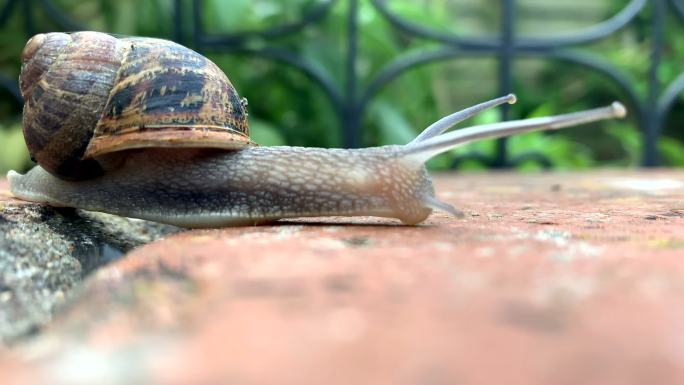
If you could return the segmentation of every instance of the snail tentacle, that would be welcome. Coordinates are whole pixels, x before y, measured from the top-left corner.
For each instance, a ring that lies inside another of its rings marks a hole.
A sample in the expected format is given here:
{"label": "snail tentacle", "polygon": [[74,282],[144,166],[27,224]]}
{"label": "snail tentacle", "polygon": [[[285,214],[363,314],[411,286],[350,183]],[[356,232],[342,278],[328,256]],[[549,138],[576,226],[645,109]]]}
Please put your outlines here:
{"label": "snail tentacle", "polygon": [[472,117],[481,112],[506,103],[513,104],[517,101],[515,94],[508,94],[508,95],[484,102],[476,105],[448,115],[436,121],[425,129],[407,145],[412,145],[431,138],[440,134],[457,124],[467,119]]}
{"label": "snail tentacle", "polygon": [[477,140],[498,138],[523,133],[546,130],[554,130],[611,118],[623,118],[626,114],[626,109],[620,102],[614,102],[610,106],[589,110],[553,116],[501,122],[497,123],[470,127],[447,133],[410,145],[405,146],[404,150],[407,160],[416,164],[423,164],[434,156],[457,147]]}

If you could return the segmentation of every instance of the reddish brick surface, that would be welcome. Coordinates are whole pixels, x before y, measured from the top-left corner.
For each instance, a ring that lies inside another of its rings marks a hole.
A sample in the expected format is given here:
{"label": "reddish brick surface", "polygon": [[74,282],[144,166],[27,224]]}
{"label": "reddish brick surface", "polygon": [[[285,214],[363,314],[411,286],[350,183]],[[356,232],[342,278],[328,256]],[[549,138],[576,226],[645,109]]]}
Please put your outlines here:
{"label": "reddish brick surface", "polygon": [[463,220],[435,214],[423,226],[405,227],[388,220],[335,218],[292,221],[271,226],[189,231],[140,248],[91,276],[45,331],[31,341],[0,354],[0,373],[17,376],[16,381],[48,381],[42,383],[106,383],[365,384],[684,384],[684,171],[605,172],[535,175],[496,174],[436,177],[437,195],[467,212]]}

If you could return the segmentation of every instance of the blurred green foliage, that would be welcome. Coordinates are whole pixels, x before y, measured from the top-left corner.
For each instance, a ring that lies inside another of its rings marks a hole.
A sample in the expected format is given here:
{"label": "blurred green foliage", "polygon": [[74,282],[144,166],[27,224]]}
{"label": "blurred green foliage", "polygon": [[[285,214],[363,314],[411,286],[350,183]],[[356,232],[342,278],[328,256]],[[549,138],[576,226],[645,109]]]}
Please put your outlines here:
{"label": "blurred green foliage", "polygon": [[[250,123],[254,140],[265,145],[281,144],[332,147],[341,145],[340,122],[333,107],[319,86],[299,71],[284,64],[249,55],[204,52],[226,72],[241,94],[249,99]],[[363,142],[366,146],[407,142],[424,127],[445,114],[496,96],[498,63],[492,56],[470,56],[413,68],[403,73],[380,91],[365,108],[363,123]],[[515,63],[514,83],[519,102],[511,108],[512,118],[526,118],[595,107],[626,99],[621,90],[604,76],[588,69],[546,59],[518,58]],[[534,133],[511,138],[509,148],[512,156],[532,151],[545,154],[558,169],[580,169],[599,166],[636,166],[640,163],[642,139],[633,113],[627,120],[598,123],[556,133]],[[53,0],[54,4],[71,18],[91,29],[126,35],[172,37],[172,0]],[[413,23],[466,36],[498,34],[499,0],[394,0],[388,2],[392,11]],[[267,41],[252,40],[249,47],[276,46],[293,51],[333,78],[340,89],[345,89],[344,58],[346,47],[347,1],[338,1],[328,16],[298,33]],[[204,29],[212,33],[226,33],[250,30],[261,30],[297,20],[320,2],[313,0],[203,0]],[[624,7],[626,0],[598,0],[593,2],[518,0],[516,31],[522,36],[547,36],[588,27],[608,18]],[[401,55],[433,49],[436,44],[398,32],[367,0],[361,0],[359,11],[359,86],[362,90],[380,70]],[[625,29],[581,49],[597,54],[618,68],[630,78],[642,97],[646,95],[650,44],[650,6]],[[0,170],[28,167],[30,163],[21,143],[19,105],[5,93],[0,93]],[[22,14],[17,10],[0,30],[0,73],[18,77],[20,53],[26,38]],[[665,166],[684,166],[684,111],[681,97],[666,121],[659,147]],[[674,38],[684,32],[684,22],[669,14],[665,27],[667,44],[658,77],[665,86],[684,71],[684,39]],[[429,163],[432,169],[447,169],[455,155],[474,150],[491,155],[495,147],[494,141],[483,141],[445,154]],[[41,32],[59,29],[41,8],[34,11],[34,23]],[[184,2],[183,20],[185,43],[189,43],[192,26],[190,2]],[[466,125],[491,122],[499,119],[498,111],[489,111],[470,120]],[[479,168],[478,164],[464,163],[463,168]],[[536,164],[524,164],[521,169],[536,169]]]}

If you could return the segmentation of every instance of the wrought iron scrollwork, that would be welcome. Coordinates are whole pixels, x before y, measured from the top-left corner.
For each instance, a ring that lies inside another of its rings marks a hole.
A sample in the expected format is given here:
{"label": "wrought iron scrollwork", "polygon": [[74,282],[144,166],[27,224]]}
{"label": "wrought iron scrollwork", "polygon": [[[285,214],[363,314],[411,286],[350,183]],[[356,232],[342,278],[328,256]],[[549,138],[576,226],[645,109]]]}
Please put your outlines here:
{"label": "wrought iron scrollwork", "polygon": [[[665,43],[663,27],[667,11],[671,9],[680,21],[684,21],[684,0],[630,0],[609,19],[580,30],[550,37],[518,36],[514,27],[516,16],[516,0],[501,0],[502,11],[499,23],[499,34],[488,36],[461,36],[454,32],[439,30],[407,20],[392,11],[386,0],[367,0],[392,27],[408,36],[424,39],[434,47],[426,51],[401,54],[383,66],[362,85],[356,67],[359,51],[359,0],[320,0],[294,21],[264,29],[222,33],[205,31],[202,0],[173,0],[173,38],[202,51],[221,52],[255,56],[286,64],[302,72],[321,88],[337,113],[345,147],[358,147],[361,143],[361,122],[367,107],[380,90],[406,71],[429,63],[456,60],[466,57],[492,57],[498,60],[498,92],[504,94],[512,91],[512,67],[515,60],[527,57],[563,61],[586,68],[605,77],[623,91],[629,99],[631,110],[636,117],[644,140],[642,164],[649,166],[659,165],[657,143],[666,117],[684,90],[684,72],[668,85],[661,85],[657,75]],[[297,53],[279,46],[276,37],[299,34],[306,26],[321,22],[337,3],[347,2],[345,49],[342,59],[345,64],[344,82],[339,86],[332,75]],[[618,68],[598,55],[582,49],[581,46],[606,38],[623,29],[641,15],[647,6],[652,7],[650,14],[651,51],[649,57],[648,86],[644,97],[639,94],[633,80]],[[0,7],[0,29],[4,26],[13,13],[22,12],[27,36],[37,32],[33,15],[35,8],[39,8],[64,30],[87,29],[49,0],[7,0]],[[551,161],[540,154],[530,153],[510,157],[506,140],[498,140],[496,153],[492,156],[476,153],[467,154],[454,160],[454,168],[466,160],[475,160],[489,167],[510,167],[525,162],[535,162],[544,167],[551,167]],[[0,88],[7,89],[15,98],[20,98],[16,82],[0,74]],[[508,106],[502,106],[503,118],[509,119]],[[191,6],[193,16],[186,18],[182,13]],[[255,38],[267,43],[258,45],[250,44]]]}

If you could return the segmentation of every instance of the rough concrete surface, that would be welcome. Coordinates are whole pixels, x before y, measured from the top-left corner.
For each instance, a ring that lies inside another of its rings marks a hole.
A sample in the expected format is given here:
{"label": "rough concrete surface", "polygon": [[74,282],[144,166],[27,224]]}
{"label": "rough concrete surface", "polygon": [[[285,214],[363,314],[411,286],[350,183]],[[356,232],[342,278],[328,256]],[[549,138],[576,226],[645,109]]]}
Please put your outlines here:
{"label": "rough concrete surface", "polygon": [[9,342],[35,332],[50,319],[55,307],[64,302],[66,293],[79,284],[87,273],[121,256],[130,249],[179,230],[173,227],[97,213],[90,213],[69,209],[56,209],[41,205],[24,202],[11,198],[7,189],[7,185],[3,180],[0,184],[0,341]]}
{"label": "rough concrete surface", "polygon": [[[438,196],[467,212],[462,220],[436,213],[423,226],[399,226],[394,221],[369,218],[324,218],[289,221],[270,226],[188,231],[133,249],[129,254],[98,269],[67,295],[66,305],[59,307],[50,323],[33,336],[0,350],[0,369],[4,383],[105,384],[155,383],[160,384],[291,384],[314,383],[341,384],[684,384],[684,171],[603,172],[530,175],[501,174],[440,176],[435,179]],[[79,280],[59,273],[60,268],[43,268],[64,293]],[[29,266],[60,255],[37,253],[42,259],[28,259]],[[20,203],[3,198],[3,213]]]}

